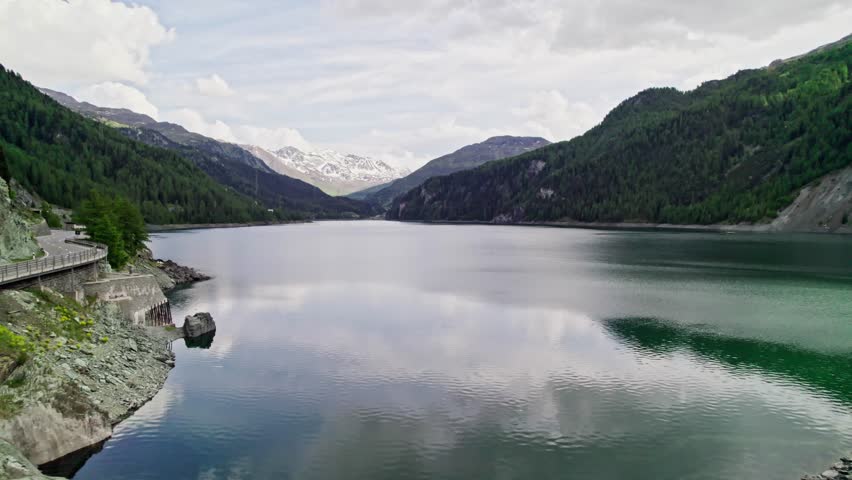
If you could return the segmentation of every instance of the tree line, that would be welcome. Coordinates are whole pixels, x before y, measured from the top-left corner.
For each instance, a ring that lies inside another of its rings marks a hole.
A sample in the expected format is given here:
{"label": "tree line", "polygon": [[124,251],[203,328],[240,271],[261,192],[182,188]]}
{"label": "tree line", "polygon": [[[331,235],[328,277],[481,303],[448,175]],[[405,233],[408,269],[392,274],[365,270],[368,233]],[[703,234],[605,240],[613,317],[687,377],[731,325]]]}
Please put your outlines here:
{"label": "tree line", "polygon": [[852,164],[852,84],[849,77],[852,44],[847,44],[761,69],[742,71],[726,79],[708,82],[688,93],[669,88],[648,89],[625,101],[608,114],[602,123],[580,137],[467,171],[430,179],[395,200],[387,218],[430,220],[471,220],[550,221],[559,220],[693,224],[760,222],[772,220],[791,201],[800,188],[830,172]]}
{"label": "tree line", "polygon": [[112,128],[69,111],[42,93],[15,73],[0,66],[0,147],[5,151],[4,162],[9,176],[13,176],[25,188],[35,192],[51,203],[73,208],[77,206],[95,189],[124,196],[139,208],[145,221],[156,224],[242,222],[272,219],[266,209],[252,200],[217,183],[189,161],[175,152],[142,144],[127,138]]}

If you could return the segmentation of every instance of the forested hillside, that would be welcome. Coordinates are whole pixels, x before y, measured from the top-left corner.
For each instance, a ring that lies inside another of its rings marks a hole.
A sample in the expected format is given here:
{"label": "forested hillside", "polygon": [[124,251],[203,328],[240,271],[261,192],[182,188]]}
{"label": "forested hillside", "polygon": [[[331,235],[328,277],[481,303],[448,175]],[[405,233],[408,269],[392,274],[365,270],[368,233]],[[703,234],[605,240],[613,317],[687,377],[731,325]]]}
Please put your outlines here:
{"label": "forested hillside", "polygon": [[450,174],[459,171],[474,168],[488,162],[513,156],[551,144],[548,140],[538,137],[497,136],[476,144],[468,145],[454,152],[432,160],[410,174],[387,184],[350,195],[351,198],[362,198],[371,203],[385,207],[389,206],[395,197],[419,185],[431,177]]}
{"label": "forested hillside", "polygon": [[726,79],[708,82],[685,94],[674,89],[649,89],[627,100],[607,115],[603,122],[580,137],[502,161],[492,162],[478,168],[432,179],[396,199],[387,217],[393,219],[519,222],[557,220],[697,224],[770,221],[793,200],[797,191],[808,183],[852,163],[852,108],[849,72],[852,44],[847,40],[792,60],[775,62],[767,68],[742,71]]}
{"label": "forested hillside", "polygon": [[[145,145],[127,138],[114,129],[71,112],[40,92],[17,74],[0,66],[0,145],[5,151],[12,176],[27,188],[36,192],[52,203],[75,208],[94,188],[126,196],[139,206],[147,222],[161,224],[176,223],[240,222],[270,218],[265,208],[255,205],[253,201],[218,184],[189,161],[174,152]],[[277,212],[277,216],[288,218],[293,213]]]}
{"label": "forested hillside", "polygon": [[265,206],[280,211],[301,212],[302,215],[314,218],[338,218],[374,214],[369,205],[351,199],[332,197],[306,182],[277,173],[267,166],[263,160],[237,145],[213,139],[187,130],[179,125],[166,122],[158,122],[151,117],[123,109],[101,107],[85,102],[80,102],[63,93],[43,88],[42,91],[67,108],[113,127],[128,137],[146,144],[175,151],[193,163],[219,183],[258,201]]}

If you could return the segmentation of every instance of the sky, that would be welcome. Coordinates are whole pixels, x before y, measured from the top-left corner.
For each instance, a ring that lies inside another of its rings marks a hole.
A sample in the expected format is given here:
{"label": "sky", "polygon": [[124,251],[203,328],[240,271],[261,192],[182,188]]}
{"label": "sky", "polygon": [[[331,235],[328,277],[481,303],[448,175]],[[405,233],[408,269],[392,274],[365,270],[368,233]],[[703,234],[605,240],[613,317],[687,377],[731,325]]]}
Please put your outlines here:
{"label": "sky", "polygon": [[134,0],[0,0],[0,62],[39,86],[55,89],[100,106],[124,107],[225,141],[256,144],[268,149],[291,146],[310,151],[328,148],[378,158],[399,167],[416,168],[429,160],[497,134],[540,136],[552,141],[567,140],[595,126],[619,102],[648,87],[671,86],[687,91],[704,82],[805,52],[852,33],[852,2],[829,0],[716,0],[712,2],[661,0],[287,0]]}

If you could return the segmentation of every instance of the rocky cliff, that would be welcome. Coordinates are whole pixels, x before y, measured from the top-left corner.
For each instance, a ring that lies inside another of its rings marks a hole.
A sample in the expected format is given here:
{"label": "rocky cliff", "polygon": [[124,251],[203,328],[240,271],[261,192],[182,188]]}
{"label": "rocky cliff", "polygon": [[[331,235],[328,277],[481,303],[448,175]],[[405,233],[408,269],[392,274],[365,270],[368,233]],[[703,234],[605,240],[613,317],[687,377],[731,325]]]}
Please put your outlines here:
{"label": "rocky cliff", "polygon": [[25,456],[12,445],[5,441],[0,440],[0,480],[46,480],[58,478],[59,477],[49,477],[41,474],[37,467],[30,462]]}
{"label": "rocky cliff", "polygon": [[852,233],[852,186],[852,165],[826,176],[802,188],[793,203],[782,211],[772,223],[772,230],[779,231],[802,231]]}
{"label": "rocky cliff", "polygon": [[9,193],[9,188],[4,180],[0,178],[0,264],[8,263],[15,260],[28,259],[41,252],[33,237],[31,226],[20,212],[13,208]]}

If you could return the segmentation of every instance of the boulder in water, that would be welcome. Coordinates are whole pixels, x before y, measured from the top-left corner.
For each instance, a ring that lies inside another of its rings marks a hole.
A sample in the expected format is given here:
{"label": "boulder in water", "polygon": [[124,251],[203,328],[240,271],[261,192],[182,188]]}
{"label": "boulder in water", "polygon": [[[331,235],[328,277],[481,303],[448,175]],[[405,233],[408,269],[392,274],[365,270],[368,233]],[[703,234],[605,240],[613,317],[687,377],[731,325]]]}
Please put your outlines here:
{"label": "boulder in water", "polygon": [[185,338],[193,338],[215,331],[216,327],[215,323],[211,315],[206,312],[200,312],[193,315],[185,317],[185,322],[183,327]]}

